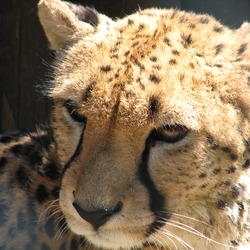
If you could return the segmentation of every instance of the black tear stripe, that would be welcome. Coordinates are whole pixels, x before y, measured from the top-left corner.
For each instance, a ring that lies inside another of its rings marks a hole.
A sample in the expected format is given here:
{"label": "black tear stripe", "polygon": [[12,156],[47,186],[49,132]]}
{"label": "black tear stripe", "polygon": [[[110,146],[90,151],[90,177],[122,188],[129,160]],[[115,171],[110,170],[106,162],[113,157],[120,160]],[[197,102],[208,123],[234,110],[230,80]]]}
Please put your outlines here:
{"label": "black tear stripe", "polygon": [[62,174],[61,179],[61,181],[66,171],[70,166],[71,164],[76,158],[80,153],[82,151],[83,137],[84,132],[86,125],[85,123],[84,129],[83,127],[82,131],[77,147],[74,153],[71,157],[69,161],[65,164]]}
{"label": "black tear stripe", "polygon": [[150,225],[146,233],[146,236],[149,236],[155,232],[162,227],[165,223],[165,219],[169,219],[171,215],[165,211],[164,206],[165,208],[165,202],[166,204],[165,198],[157,189],[154,184],[150,176],[148,169],[148,161],[150,153],[150,147],[154,140],[153,136],[153,132],[151,134],[146,141],[145,149],[144,150],[142,154],[142,159],[139,168],[139,178],[143,185],[145,186],[149,193],[150,199],[150,209],[153,213],[155,217],[155,218],[154,222]]}

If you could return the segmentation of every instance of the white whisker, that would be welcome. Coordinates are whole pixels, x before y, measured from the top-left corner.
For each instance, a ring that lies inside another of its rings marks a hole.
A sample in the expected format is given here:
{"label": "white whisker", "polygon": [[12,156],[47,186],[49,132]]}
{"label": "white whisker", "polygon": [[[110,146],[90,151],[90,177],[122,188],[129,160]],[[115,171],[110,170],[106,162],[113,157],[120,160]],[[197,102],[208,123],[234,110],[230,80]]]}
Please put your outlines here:
{"label": "white whisker", "polygon": [[206,236],[197,230],[192,227],[180,222],[172,220],[163,219],[163,223],[164,222],[167,224],[165,225],[173,226],[177,228],[181,229],[185,231],[198,236],[204,239],[205,239],[211,243],[212,243],[226,247],[230,247],[230,245],[224,244],[220,242],[214,240]]}

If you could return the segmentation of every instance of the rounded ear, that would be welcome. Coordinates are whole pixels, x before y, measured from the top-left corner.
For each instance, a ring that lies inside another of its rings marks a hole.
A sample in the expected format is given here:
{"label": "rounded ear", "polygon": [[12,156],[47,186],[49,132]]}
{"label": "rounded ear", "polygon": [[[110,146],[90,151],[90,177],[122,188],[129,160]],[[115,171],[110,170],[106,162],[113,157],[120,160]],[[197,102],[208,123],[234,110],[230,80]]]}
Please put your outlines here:
{"label": "rounded ear", "polygon": [[50,48],[53,50],[59,50],[77,41],[81,37],[89,33],[94,31],[94,26],[98,24],[98,13],[90,8],[85,8],[81,6],[58,0],[41,0],[38,5],[38,13],[40,21],[44,29],[46,35],[50,43]]}

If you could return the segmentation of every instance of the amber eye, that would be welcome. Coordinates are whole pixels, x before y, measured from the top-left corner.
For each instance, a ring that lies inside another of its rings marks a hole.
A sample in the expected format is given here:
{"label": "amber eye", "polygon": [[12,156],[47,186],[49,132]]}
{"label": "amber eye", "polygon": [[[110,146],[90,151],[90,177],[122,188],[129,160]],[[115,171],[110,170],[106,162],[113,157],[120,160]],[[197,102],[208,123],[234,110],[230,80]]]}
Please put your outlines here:
{"label": "amber eye", "polygon": [[169,143],[175,143],[181,140],[187,135],[189,131],[185,126],[179,125],[166,125],[162,127],[155,130],[156,139],[162,141]]}
{"label": "amber eye", "polygon": [[77,122],[82,123],[86,123],[86,117],[81,114],[77,112],[77,106],[75,102],[71,100],[68,100],[64,102],[64,105],[67,110],[67,111],[72,119]]}

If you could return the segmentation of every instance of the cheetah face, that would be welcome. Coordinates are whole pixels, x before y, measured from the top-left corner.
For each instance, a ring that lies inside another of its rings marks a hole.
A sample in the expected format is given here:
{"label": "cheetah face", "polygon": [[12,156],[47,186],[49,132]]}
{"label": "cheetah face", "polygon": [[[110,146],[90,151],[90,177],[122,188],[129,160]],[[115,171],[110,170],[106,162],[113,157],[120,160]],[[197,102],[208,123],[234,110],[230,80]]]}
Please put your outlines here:
{"label": "cheetah face", "polygon": [[[249,185],[250,181],[248,173],[249,161],[249,89],[247,85],[250,73],[240,69],[240,65],[224,59],[218,68],[218,50],[214,43],[222,38],[219,30],[233,37],[237,35],[209,17],[170,10],[145,10],[115,22],[93,10],[57,0],[42,0],[39,4],[39,16],[53,50],[58,51],[51,95],[55,103],[52,118],[58,158],[63,169],[60,196],[60,207],[72,232],[83,236],[95,246],[108,249],[127,249],[147,246],[174,249],[215,249],[224,249],[241,240],[239,233],[239,224],[246,229],[248,220]],[[214,36],[206,36],[207,32],[215,32]],[[246,230],[242,229],[242,235],[247,238]],[[197,30],[192,29],[191,24],[196,24]]]}

